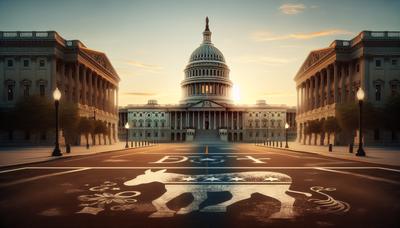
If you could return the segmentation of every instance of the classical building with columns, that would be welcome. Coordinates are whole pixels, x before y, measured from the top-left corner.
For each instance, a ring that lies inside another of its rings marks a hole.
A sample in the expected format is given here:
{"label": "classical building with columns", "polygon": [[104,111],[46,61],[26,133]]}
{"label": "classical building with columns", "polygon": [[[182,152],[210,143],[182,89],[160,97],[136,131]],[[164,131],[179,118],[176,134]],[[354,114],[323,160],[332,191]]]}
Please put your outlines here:
{"label": "classical building with columns", "polygon": [[[361,86],[365,92],[365,101],[377,107],[383,107],[389,97],[400,92],[400,32],[363,31],[351,40],[334,40],[329,47],[312,51],[308,56],[294,78],[297,86],[297,131],[298,141],[304,144],[309,144],[315,141],[321,145],[326,145],[328,141],[328,135],[323,132],[317,135],[306,134],[305,130],[309,121],[316,120],[325,120],[329,117],[335,117],[339,105],[351,102],[356,102],[356,92]],[[366,132],[364,141],[367,145],[393,143],[398,143],[399,139],[396,132],[389,132],[382,129],[377,129]],[[342,145],[347,144],[353,141],[347,132],[342,132],[330,135],[330,143]]]}
{"label": "classical building with columns", "polygon": [[[53,92],[57,86],[62,93],[61,102],[66,101],[74,103],[78,105],[80,116],[85,116],[106,122],[111,134],[111,141],[117,141],[118,103],[118,89],[119,77],[105,54],[87,47],[78,40],[65,40],[56,31],[32,31],[16,32],[9,31],[0,33],[0,79],[2,83],[0,87],[0,109],[5,110],[14,106],[20,97],[36,95],[52,98]],[[21,143],[31,140],[34,136],[26,138],[26,134],[18,132],[10,132],[1,135],[1,139]],[[45,136],[40,140],[54,142]]]}
{"label": "classical building with columns", "polygon": [[295,130],[295,108],[279,105],[269,105],[263,100],[257,101],[256,105],[234,105],[232,98],[232,82],[229,77],[229,68],[221,51],[215,47],[211,41],[211,32],[206,18],[206,25],[203,35],[203,43],[190,55],[189,62],[184,70],[184,78],[181,84],[183,99],[176,105],[160,105],[154,100],[150,100],[146,105],[130,105],[120,108],[120,120],[119,124],[121,135],[121,140],[125,139],[126,132],[123,128],[126,122],[130,124],[129,135],[130,140],[185,141],[245,141],[284,140],[284,125],[288,120],[290,136],[294,138]]}

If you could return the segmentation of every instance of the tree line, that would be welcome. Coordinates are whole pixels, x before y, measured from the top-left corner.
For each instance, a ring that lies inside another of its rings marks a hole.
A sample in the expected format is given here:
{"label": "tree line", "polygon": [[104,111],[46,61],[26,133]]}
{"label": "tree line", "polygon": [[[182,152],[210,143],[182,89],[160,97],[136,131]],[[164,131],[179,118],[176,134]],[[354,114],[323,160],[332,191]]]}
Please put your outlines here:
{"label": "tree line", "polygon": [[[39,134],[50,131],[55,131],[55,111],[54,102],[48,98],[34,95],[34,96],[24,97],[17,101],[16,105],[11,108],[0,112],[0,130],[8,132],[13,132],[17,130],[31,134]],[[96,120],[93,118],[83,117],[79,116],[79,112],[77,104],[61,100],[59,108],[59,118],[60,128],[63,134],[66,144],[73,145],[78,145],[80,142],[80,136],[85,135],[87,146],[89,143],[89,134],[92,138],[92,144],[96,145],[96,137],[104,136],[103,143],[108,141],[111,145],[111,132],[106,123],[100,120]]]}
{"label": "tree line", "polygon": [[[336,117],[329,117],[326,119],[308,121],[304,129],[304,134],[319,134],[325,131],[328,135],[328,145],[329,143],[329,134],[338,133],[342,131],[350,132],[352,138],[354,138],[356,130],[359,128],[359,105],[356,103],[348,103],[339,105],[336,112]],[[363,103],[363,126],[365,130],[384,129],[390,131],[400,131],[400,95],[390,97],[383,107],[376,107],[369,103]],[[314,139],[316,145],[316,136]]]}

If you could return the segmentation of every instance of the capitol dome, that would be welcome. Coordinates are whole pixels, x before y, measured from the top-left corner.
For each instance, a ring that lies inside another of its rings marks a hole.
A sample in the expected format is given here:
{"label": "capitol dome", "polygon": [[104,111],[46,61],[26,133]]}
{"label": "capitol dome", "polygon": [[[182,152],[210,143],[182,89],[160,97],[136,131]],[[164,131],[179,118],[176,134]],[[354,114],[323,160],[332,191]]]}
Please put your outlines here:
{"label": "capitol dome", "polygon": [[224,57],[222,53],[218,48],[214,47],[214,45],[210,43],[203,43],[201,46],[194,50],[190,57],[190,58],[189,62],[200,61],[218,61],[226,63]]}
{"label": "capitol dome", "polygon": [[221,51],[212,44],[211,39],[211,32],[209,28],[209,21],[207,16],[206,21],[206,26],[203,35],[203,41],[198,48],[195,49],[190,56],[189,61],[184,71],[185,73],[185,78],[182,82],[181,85],[183,92],[183,98],[181,103],[187,104],[196,103],[202,100],[211,100],[223,104],[231,104],[232,102],[231,95],[232,83],[229,78],[229,69],[225,61],[225,59]]}

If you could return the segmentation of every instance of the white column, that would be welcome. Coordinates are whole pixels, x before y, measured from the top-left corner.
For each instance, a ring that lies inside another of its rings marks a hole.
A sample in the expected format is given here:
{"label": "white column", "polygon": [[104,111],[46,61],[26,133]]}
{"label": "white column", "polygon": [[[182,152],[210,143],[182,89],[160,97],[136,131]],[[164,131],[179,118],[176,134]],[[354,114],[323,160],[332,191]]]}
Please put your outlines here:
{"label": "white column", "polygon": [[202,120],[203,126],[202,126],[204,130],[205,128],[205,111],[203,111],[203,118]]}
{"label": "white column", "polygon": [[198,116],[197,121],[198,122],[197,125],[198,123],[197,129],[201,129],[200,126],[200,113],[198,110],[197,115]]}
{"label": "white column", "polygon": [[180,128],[182,131],[183,127],[183,112],[182,111],[178,112],[180,113]]}
{"label": "white column", "polygon": [[346,80],[345,69],[345,65],[343,64],[341,64],[341,103],[345,103],[347,99],[346,94]]}
{"label": "white column", "polygon": [[217,125],[216,122],[217,122],[216,118],[217,114],[216,116],[216,111],[214,111],[214,130],[217,129]]}
{"label": "white column", "polygon": [[333,67],[334,73],[333,71],[334,79],[334,103],[338,103],[339,102],[338,97],[338,67],[337,63],[334,63]]}
{"label": "white column", "polygon": [[329,65],[326,69],[327,79],[327,104],[329,105],[331,102],[332,101],[331,96],[332,96],[331,89],[332,85],[331,84],[331,71],[329,67]]}
{"label": "white column", "polygon": [[320,94],[320,105],[322,108],[325,104],[325,76],[322,70],[320,73],[321,79]]}

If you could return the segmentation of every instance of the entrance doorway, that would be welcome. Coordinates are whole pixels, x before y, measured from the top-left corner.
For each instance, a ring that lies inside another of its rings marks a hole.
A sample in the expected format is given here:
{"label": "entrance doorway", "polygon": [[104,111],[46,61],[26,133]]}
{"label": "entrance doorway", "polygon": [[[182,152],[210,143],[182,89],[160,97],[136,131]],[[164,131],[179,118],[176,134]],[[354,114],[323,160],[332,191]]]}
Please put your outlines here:
{"label": "entrance doorway", "polygon": [[209,128],[209,121],[207,121],[209,120],[205,121],[205,129],[208,130]]}

